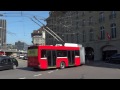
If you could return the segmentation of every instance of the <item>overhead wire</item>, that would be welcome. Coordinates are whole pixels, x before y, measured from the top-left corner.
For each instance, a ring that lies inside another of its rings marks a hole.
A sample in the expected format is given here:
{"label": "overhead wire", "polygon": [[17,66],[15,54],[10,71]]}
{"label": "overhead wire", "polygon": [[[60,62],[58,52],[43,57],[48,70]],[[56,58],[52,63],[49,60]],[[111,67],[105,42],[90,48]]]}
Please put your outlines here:
{"label": "overhead wire", "polygon": [[[2,15],[2,17],[22,17],[22,21],[21,21],[23,25],[22,27],[24,28],[22,29],[26,28],[24,26],[24,17],[25,17],[29,18],[33,16],[33,15],[29,13],[30,14],[26,13],[23,13],[23,11],[18,11],[16,12],[3,12],[1,13],[0,11],[0,15]],[[7,31],[7,33],[12,35],[16,35],[16,34],[9,31]],[[23,31],[24,37],[25,35],[25,31],[24,29]],[[46,19],[42,17],[41,19],[41,20],[45,20]],[[36,15],[39,17],[40,17],[42,16]],[[32,19],[32,21],[33,21],[33,20]],[[37,23],[36,22],[36,24],[37,24]]]}
{"label": "overhead wire", "polygon": [[[54,35],[50,33],[47,29],[43,27],[43,29],[52,36],[58,41],[59,41]],[[31,18],[30,18],[32,21],[41,27],[42,27],[42,26],[35,21]]]}
{"label": "overhead wire", "polygon": [[54,30],[52,30],[44,24],[39,20],[35,17],[37,16],[34,16],[35,21],[36,20],[43,25],[46,30],[49,31],[53,36],[54,34],[54,38],[55,36],[58,40],[59,39],[60,42],[61,40],[63,44],[64,42],[60,36],[59,36],[54,32],[52,31]]}

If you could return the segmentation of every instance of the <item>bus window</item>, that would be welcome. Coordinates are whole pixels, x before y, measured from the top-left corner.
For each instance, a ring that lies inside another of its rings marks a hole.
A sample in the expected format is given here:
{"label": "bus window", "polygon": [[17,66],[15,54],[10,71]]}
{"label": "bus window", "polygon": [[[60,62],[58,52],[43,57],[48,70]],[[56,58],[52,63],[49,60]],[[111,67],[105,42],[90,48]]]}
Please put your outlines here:
{"label": "bus window", "polygon": [[63,50],[58,50],[57,53],[57,57],[67,57],[67,51]]}
{"label": "bus window", "polygon": [[75,56],[80,56],[80,54],[79,50],[76,50],[75,52]]}
{"label": "bus window", "polygon": [[46,56],[46,50],[41,50],[41,58],[47,57]]}

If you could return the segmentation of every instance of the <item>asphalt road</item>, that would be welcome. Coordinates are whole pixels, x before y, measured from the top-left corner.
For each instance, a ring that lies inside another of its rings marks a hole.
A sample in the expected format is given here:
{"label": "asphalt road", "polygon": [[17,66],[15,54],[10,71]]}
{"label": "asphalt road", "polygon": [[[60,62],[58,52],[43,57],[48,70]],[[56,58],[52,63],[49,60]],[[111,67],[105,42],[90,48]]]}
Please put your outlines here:
{"label": "asphalt road", "polygon": [[76,67],[72,67],[61,70],[59,69],[53,69],[42,71],[40,70],[36,71],[32,69],[27,67],[27,61],[25,60],[18,60],[19,62],[19,67],[15,70],[8,70],[0,71],[0,79],[120,79],[120,65],[118,64],[112,64],[101,62],[94,62],[88,63],[85,65],[80,66]]}

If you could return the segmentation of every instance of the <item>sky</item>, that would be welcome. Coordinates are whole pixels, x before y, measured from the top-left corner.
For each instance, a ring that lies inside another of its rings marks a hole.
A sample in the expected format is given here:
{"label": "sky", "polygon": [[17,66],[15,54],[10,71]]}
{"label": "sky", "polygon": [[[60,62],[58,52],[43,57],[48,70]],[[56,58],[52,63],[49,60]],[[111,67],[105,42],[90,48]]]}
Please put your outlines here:
{"label": "sky", "polygon": [[[0,14],[2,14],[3,16],[0,15],[0,20],[1,19],[5,19],[7,22],[7,27],[6,25],[7,34],[6,32],[7,38],[6,36],[7,40],[7,44],[13,44],[14,46],[15,42],[20,41],[24,42],[29,45],[33,44],[31,43],[32,39],[31,34],[33,31],[33,30],[37,30],[41,27],[40,26],[33,22],[30,18],[31,18],[35,20],[33,17],[34,16],[38,17],[36,18],[38,19],[45,24],[47,23],[44,20],[49,17],[49,11],[0,11]],[[42,26],[39,22],[38,23]]]}

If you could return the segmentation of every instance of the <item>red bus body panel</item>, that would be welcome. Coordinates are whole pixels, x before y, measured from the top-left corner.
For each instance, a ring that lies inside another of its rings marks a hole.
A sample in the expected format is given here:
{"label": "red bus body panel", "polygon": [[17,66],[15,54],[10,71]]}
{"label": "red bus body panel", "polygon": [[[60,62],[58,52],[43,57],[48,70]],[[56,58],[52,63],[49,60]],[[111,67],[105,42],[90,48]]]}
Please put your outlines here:
{"label": "red bus body panel", "polygon": [[81,64],[80,59],[80,57],[75,57],[75,66],[79,66]]}
{"label": "red bus body panel", "polygon": [[0,51],[0,56],[5,55],[7,54],[3,51]]}
{"label": "red bus body panel", "polygon": [[38,62],[38,57],[28,57],[28,67],[38,67],[39,61]]}
{"label": "red bus body panel", "polygon": [[80,47],[73,47],[61,46],[39,46],[39,50],[40,49],[53,50],[80,50]]}
{"label": "red bus body panel", "polygon": [[40,63],[40,69],[47,69],[48,67],[48,63],[46,58],[41,58]]}
{"label": "red bus body panel", "polygon": [[[32,48],[34,49],[38,49],[37,52],[37,56],[28,56],[28,67],[34,67],[32,68],[37,67],[39,67],[41,69],[48,69],[49,65],[48,67],[48,62],[47,58],[41,58],[41,50],[44,50],[42,49],[47,50],[69,50],[67,51],[72,50],[80,50],[80,47],[75,47],[61,46],[57,46],[47,45],[49,46],[45,45],[45,46],[40,45],[38,46],[32,46],[36,48]],[[67,57],[57,57],[56,60],[56,68],[60,68],[60,64],[61,62],[65,62],[66,67],[70,66],[69,65],[69,61]],[[75,62],[74,65],[76,66],[80,65],[81,61],[80,63],[80,57],[76,57],[74,58]]]}

